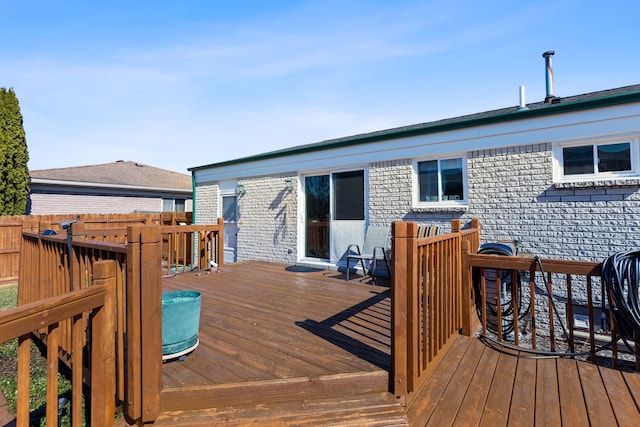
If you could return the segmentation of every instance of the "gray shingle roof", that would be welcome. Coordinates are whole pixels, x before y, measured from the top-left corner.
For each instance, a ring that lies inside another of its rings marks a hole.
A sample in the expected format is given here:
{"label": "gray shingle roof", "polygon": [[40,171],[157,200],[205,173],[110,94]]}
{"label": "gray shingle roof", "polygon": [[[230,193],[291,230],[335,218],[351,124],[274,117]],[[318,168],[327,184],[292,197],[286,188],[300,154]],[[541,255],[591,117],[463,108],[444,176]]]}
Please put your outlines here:
{"label": "gray shingle roof", "polygon": [[35,170],[30,171],[31,179],[44,179],[49,180],[120,185],[186,190],[192,190],[191,176],[130,161],[121,160],[111,163],[62,168]]}

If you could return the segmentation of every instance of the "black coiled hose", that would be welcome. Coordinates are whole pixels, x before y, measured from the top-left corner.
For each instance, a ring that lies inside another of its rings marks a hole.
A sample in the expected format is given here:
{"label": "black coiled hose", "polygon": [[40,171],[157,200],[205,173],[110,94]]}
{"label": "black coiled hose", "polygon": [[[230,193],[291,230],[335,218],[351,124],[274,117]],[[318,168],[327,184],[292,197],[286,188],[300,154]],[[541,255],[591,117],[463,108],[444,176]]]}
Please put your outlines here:
{"label": "black coiled hose", "polygon": [[613,307],[613,314],[616,326],[621,331],[623,335],[632,336],[634,332],[640,334],[640,251],[626,251],[613,254],[604,261],[602,268],[602,280],[606,287],[609,298],[610,307]]}
{"label": "black coiled hose", "polygon": [[[501,270],[500,284],[505,284],[506,293],[501,296],[505,299],[500,303],[487,300],[485,309],[487,311],[483,313],[482,298],[479,297],[475,299],[477,313],[480,319],[486,318],[486,324],[488,329],[497,335],[499,326],[497,321],[499,308],[501,312],[502,324],[500,328],[503,335],[507,335],[513,332],[518,323],[513,320],[514,309],[513,296],[511,290],[511,271],[507,270]],[[512,256],[513,252],[512,247],[499,243],[488,243],[480,246],[477,254]],[[519,321],[529,314],[530,306],[524,307],[521,276],[518,270],[516,277],[518,316]],[[474,268],[473,275],[474,293],[478,296],[482,295],[482,291],[480,288],[480,268]],[[485,281],[487,278],[487,273],[494,270],[485,269]],[[493,279],[491,285],[496,284]]]}

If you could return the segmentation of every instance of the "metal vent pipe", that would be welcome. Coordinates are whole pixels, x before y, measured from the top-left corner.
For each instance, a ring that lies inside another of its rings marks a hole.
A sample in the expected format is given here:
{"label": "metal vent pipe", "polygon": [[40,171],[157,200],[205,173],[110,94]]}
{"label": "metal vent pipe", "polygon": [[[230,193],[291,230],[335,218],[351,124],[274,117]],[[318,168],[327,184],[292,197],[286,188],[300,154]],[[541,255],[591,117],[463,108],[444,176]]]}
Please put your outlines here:
{"label": "metal vent pipe", "polygon": [[520,86],[519,87],[519,110],[528,110],[527,106],[526,108],[525,93],[525,87],[526,86],[522,85]]}
{"label": "metal vent pipe", "polygon": [[545,103],[549,103],[555,98],[554,91],[553,69],[552,66],[552,56],[556,53],[552,50],[543,53],[542,55],[545,59],[546,75],[546,92]]}

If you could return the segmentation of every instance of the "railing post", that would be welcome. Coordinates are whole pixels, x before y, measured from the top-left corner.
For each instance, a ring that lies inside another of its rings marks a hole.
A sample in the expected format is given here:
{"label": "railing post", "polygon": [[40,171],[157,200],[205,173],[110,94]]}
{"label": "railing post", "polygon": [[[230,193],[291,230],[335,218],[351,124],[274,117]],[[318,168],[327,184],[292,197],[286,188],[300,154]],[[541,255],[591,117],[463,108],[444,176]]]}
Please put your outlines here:
{"label": "railing post", "polygon": [[218,235],[216,244],[217,246],[217,259],[216,261],[219,267],[223,266],[224,260],[224,218],[217,218],[218,231]]}
{"label": "railing post", "polygon": [[[97,286],[101,285],[105,287],[105,298],[104,305],[92,313],[91,368],[91,425],[113,425],[115,410],[116,379],[115,364],[115,317],[116,301],[115,301],[117,265],[114,260],[97,261],[93,267],[93,278],[92,285]],[[74,372],[79,368],[74,366]]]}
{"label": "railing post", "polygon": [[[478,324],[475,307],[475,300],[472,283],[472,270],[467,261],[467,256],[476,251],[479,245],[480,221],[476,218],[472,218],[471,223],[471,229],[475,232],[469,237],[462,239],[461,246],[461,265],[462,297],[462,323],[460,333],[466,336],[471,336],[475,330]],[[458,218],[451,221],[452,232],[462,232],[461,222]]]}
{"label": "railing post", "polygon": [[134,225],[127,228],[128,239],[127,260],[127,372],[126,384],[127,382],[126,412],[130,418],[144,422],[154,421],[159,412],[160,394],[162,383],[162,317],[161,260],[162,254],[160,226],[152,226]]}
{"label": "railing post", "polygon": [[413,374],[410,370],[412,358],[409,351],[410,332],[409,327],[411,313],[409,309],[409,294],[414,286],[416,279],[416,262],[415,241],[417,234],[417,225],[412,222],[392,222],[392,256],[393,260],[392,269],[392,344],[391,348],[393,387],[393,391],[402,405],[406,404],[406,397],[412,387],[411,383]]}
{"label": "railing post", "polygon": [[462,297],[462,321],[461,334],[465,336],[472,336],[472,330],[477,322],[472,321],[472,316],[475,316],[475,303],[472,284],[472,273],[471,268],[468,264],[467,260],[470,245],[468,241],[462,241],[461,265]]}

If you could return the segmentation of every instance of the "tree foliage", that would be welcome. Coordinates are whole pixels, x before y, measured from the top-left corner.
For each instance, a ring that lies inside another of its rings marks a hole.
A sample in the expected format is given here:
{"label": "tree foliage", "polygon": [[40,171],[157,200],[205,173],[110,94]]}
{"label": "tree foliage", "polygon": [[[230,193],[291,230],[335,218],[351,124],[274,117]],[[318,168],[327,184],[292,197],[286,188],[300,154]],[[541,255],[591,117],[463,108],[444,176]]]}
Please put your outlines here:
{"label": "tree foliage", "polygon": [[22,215],[26,213],[29,194],[29,176],[28,163],[29,157],[23,123],[23,119],[17,97],[12,89],[0,88],[0,215]]}

